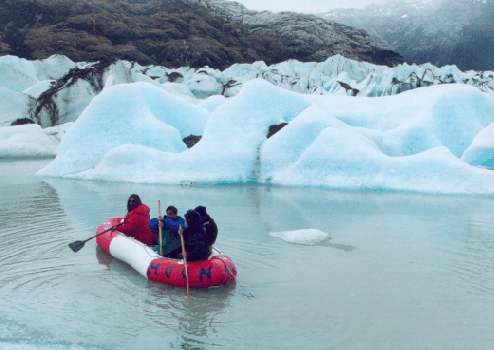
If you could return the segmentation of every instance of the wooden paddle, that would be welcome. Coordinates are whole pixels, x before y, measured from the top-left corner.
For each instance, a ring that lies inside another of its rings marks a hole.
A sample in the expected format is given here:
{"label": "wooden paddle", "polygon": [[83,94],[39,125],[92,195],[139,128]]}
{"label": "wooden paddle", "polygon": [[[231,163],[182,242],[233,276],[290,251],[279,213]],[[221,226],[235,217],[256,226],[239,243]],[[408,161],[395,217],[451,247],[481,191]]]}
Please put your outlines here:
{"label": "wooden paddle", "polygon": [[161,213],[161,209],[160,200],[158,200],[158,218],[159,236],[159,242],[160,250],[159,248],[160,254],[160,256],[163,256],[163,243],[162,228],[160,222]]}
{"label": "wooden paddle", "polygon": [[116,228],[124,224],[125,223],[120,223],[100,233],[85,240],[81,241],[76,241],[69,244],[68,245],[74,253],[78,252],[80,250],[84,247],[85,243],[110,231],[112,231],[116,230]]}
{"label": "wooden paddle", "polygon": [[187,292],[187,296],[189,296],[189,280],[188,276],[187,259],[187,255],[185,247],[183,233],[184,231],[181,225],[179,227],[178,233],[180,237],[181,241],[182,251],[182,255],[184,260],[185,268],[186,284]]}
{"label": "wooden paddle", "polygon": [[224,255],[224,253],[220,250],[213,246],[213,248],[211,248],[221,255]]}

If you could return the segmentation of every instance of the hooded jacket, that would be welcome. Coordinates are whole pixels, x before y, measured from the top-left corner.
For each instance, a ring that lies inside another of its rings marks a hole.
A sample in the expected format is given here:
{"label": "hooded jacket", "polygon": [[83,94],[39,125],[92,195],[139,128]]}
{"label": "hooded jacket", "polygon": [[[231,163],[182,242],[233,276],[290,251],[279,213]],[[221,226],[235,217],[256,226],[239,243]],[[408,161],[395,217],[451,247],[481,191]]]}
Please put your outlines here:
{"label": "hooded jacket", "polygon": [[124,220],[124,224],[120,226],[119,231],[145,244],[150,245],[156,245],[156,240],[155,236],[152,232],[149,227],[150,214],[150,210],[148,206],[144,204],[139,205],[139,206],[128,213]]}
{"label": "hooded jacket", "polygon": [[207,241],[209,246],[215,245],[214,244],[217,238],[218,232],[218,228],[213,218],[212,218],[207,214],[206,207],[202,206],[199,206],[194,209],[201,217],[203,226],[205,230],[206,236]]}
{"label": "hooded jacket", "polygon": [[184,231],[184,237],[185,245],[187,256],[187,261],[193,261],[207,259],[209,255],[209,249],[206,235],[205,230],[203,226],[201,216],[197,212],[193,210],[189,210],[185,216],[187,222],[187,226]]}

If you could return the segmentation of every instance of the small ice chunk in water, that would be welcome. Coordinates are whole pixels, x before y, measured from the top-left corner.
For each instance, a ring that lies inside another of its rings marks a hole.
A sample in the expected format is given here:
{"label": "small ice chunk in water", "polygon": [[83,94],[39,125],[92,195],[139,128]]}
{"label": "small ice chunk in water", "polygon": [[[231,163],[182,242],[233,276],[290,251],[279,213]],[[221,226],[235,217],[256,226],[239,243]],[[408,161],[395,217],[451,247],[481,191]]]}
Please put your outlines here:
{"label": "small ice chunk in water", "polygon": [[315,229],[303,229],[299,230],[289,231],[276,232],[272,232],[269,234],[273,237],[276,237],[290,243],[305,245],[316,245],[321,243],[325,241],[330,238],[329,234],[319,230]]}

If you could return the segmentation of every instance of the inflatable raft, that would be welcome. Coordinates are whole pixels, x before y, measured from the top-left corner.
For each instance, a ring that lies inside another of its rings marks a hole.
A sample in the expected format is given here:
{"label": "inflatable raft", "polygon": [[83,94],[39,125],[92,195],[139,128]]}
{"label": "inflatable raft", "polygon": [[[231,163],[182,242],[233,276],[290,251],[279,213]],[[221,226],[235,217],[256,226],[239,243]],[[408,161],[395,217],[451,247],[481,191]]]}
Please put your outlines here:
{"label": "inflatable raft", "polygon": [[[179,260],[162,257],[148,246],[117,231],[110,231],[101,235],[96,238],[97,245],[105,252],[118,259],[125,262],[131,266],[138,272],[149,280],[179,287],[186,287],[185,266],[183,260]],[[205,288],[225,285],[231,282],[235,281],[237,273],[236,268],[231,258],[223,255],[213,255],[206,260],[200,261],[188,262],[187,270],[189,278],[189,284],[191,288]],[[102,224],[97,228],[96,233],[98,234],[120,223],[121,218],[113,218]]]}

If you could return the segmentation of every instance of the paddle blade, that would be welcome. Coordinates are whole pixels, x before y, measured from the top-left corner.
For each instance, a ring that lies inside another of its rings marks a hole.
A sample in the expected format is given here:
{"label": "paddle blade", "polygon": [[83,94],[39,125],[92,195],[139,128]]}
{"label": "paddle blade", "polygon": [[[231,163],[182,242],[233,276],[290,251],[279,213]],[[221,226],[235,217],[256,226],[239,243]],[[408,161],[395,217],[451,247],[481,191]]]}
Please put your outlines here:
{"label": "paddle blade", "polygon": [[73,242],[68,245],[70,248],[74,253],[79,251],[80,250],[84,247],[85,243],[84,241],[77,241]]}

